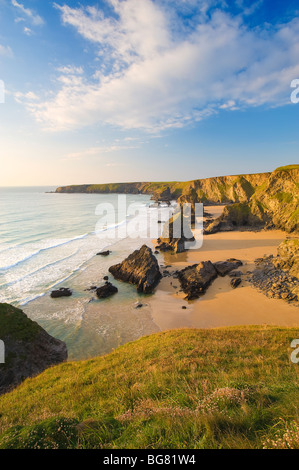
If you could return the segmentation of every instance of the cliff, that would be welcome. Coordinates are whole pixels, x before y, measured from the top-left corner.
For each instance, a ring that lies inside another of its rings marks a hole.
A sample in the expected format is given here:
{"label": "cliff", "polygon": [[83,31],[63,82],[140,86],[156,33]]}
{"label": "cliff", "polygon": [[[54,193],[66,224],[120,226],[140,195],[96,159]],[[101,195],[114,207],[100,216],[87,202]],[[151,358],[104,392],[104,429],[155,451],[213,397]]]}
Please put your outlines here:
{"label": "cliff", "polygon": [[52,337],[41,327],[35,322],[31,320],[19,309],[7,304],[0,304],[0,339],[4,342],[5,348],[5,362],[0,364],[0,394],[5,393],[19,384],[28,377],[34,376],[40,373],[50,366],[55,365],[67,359],[67,349],[65,343]]}
{"label": "cliff", "polygon": [[187,182],[147,182],[83,185],[75,185],[56,188],[56,193],[101,193],[150,194],[156,199],[167,197],[177,200],[179,204],[190,203],[194,207],[194,203],[215,204],[228,204],[222,221],[224,227],[228,221],[232,226],[247,225],[271,225],[289,232],[298,231],[299,210],[298,206],[299,198],[299,165],[292,165],[276,169],[271,173],[263,173],[216,177],[195,180]]}
{"label": "cliff", "polygon": [[278,228],[290,232],[298,232],[299,228],[299,165],[290,165],[292,166],[278,168],[268,175],[262,183],[258,185],[247,200],[238,201],[225,207],[223,214],[206,229],[206,233],[212,233],[218,230],[239,226],[261,227],[265,226]]}

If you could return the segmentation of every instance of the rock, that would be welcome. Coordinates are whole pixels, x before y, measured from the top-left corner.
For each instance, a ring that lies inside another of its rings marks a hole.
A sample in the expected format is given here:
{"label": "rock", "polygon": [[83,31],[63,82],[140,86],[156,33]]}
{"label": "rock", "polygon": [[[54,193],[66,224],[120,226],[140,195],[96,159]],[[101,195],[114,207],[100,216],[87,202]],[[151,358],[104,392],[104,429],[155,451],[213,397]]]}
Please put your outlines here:
{"label": "rock", "polygon": [[268,256],[264,256],[264,258],[260,258],[255,261],[256,267],[250,278],[252,285],[261,291],[270,298],[282,299],[288,302],[292,302],[294,305],[299,306],[298,303],[297,288],[299,292],[298,263],[298,255],[299,243],[298,238],[292,238],[286,240],[278,246],[278,257]]}
{"label": "rock", "polygon": [[237,288],[241,283],[241,278],[232,278],[230,282],[230,283],[232,287],[233,288]]}
{"label": "rock", "polygon": [[104,276],[103,279],[103,280],[108,281],[109,279],[109,277],[108,276]]}
{"label": "rock", "polygon": [[220,231],[230,231],[234,230],[234,227],[230,222],[222,220],[222,216],[210,222],[206,221],[208,222],[205,225],[204,231],[204,235],[207,235],[216,233]]}
{"label": "rock", "polygon": [[187,309],[187,307],[186,306],[182,306],[182,309]]}
{"label": "rock", "polygon": [[163,273],[163,277],[170,277],[171,275],[171,274],[168,270],[164,270]]}
{"label": "rock", "polygon": [[151,249],[148,246],[144,245],[138,250],[136,250],[122,262],[109,268],[109,272],[117,279],[136,285],[138,292],[151,293],[159,282],[162,276],[159,267],[156,257],[153,254]]}
{"label": "rock", "polygon": [[195,241],[190,225],[190,218],[188,218],[188,214],[183,213],[179,207],[176,212],[163,227],[163,232],[161,236],[158,240],[159,245],[155,248],[164,252],[167,251],[172,251],[175,253],[180,253],[186,251],[186,242],[195,242]]}
{"label": "rock", "polygon": [[63,287],[58,290],[56,290],[52,291],[50,295],[52,299],[53,298],[68,297],[72,295],[72,291],[68,288],[65,288]]}
{"label": "rock", "polygon": [[157,249],[156,251],[155,249],[154,254],[156,254],[156,255],[160,253]]}
{"label": "rock", "polygon": [[0,394],[7,392],[27,378],[35,376],[50,366],[61,363],[67,359],[67,348],[64,342],[54,338],[35,322],[31,320],[19,309],[7,304],[0,304],[0,337],[5,346],[5,364],[0,363]]}
{"label": "rock", "polygon": [[135,309],[139,309],[143,307],[143,304],[138,302],[135,306]]}
{"label": "rock", "polygon": [[222,261],[214,263],[214,266],[217,272],[220,276],[224,276],[228,274],[231,271],[235,269],[243,264],[242,261],[232,258],[225,261]]}
{"label": "rock", "polygon": [[97,286],[92,286],[89,288],[85,290],[87,291],[93,291],[97,289]]}
{"label": "rock", "polygon": [[105,251],[97,253],[97,255],[103,256],[107,256],[111,254],[111,252],[112,251],[108,250],[106,251]]}
{"label": "rock", "polygon": [[217,277],[217,271],[213,264],[209,261],[205,261],[186,268],[179,272],[178,277],[181,284],[182,289],[187,295],[186,297],[189,301],[197,298],[204,293],[213,280]]}
{"label": "rock", "polygon": [[118,291],[117,287],[116,287],[109,282],[106,282],[105,285],[98,288],[97,288],[96,292],[99,299],[101,299],[109,297],[113,295],[118,292]]}
{"label": "rock", "polygon": [[234,271],[233,271],[228,274],[228,276],[233,278],[234,277],[238,277],[243,276],[243,272],[238,270]]}

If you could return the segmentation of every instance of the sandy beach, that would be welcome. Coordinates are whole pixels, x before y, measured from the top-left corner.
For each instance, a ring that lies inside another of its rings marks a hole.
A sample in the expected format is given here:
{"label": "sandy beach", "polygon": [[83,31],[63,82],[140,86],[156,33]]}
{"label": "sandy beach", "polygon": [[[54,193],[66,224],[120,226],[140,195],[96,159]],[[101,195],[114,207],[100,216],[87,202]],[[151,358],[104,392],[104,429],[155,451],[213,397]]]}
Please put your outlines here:
{"label": "sandy beach", "polygon": [[[180,291],[179,281],[170,277],[163,278],[154,295],[149,301],[153,320],[161,330],[184,327],[210,328],[239,325],[256,325],[299,326],[299,311],[297,307],[293,306],[282,300],[269,298],[251,286],[247,279],[246,273],[252,271],[254,267],[254,260],[265,255],[276,255],[278,245],[286,238],[286,233],[279,230],[263,231],[243,231],[221,232],[204,237],[203,246],[197,250],[192,250],[179,254],[173,255],[167,252],[163,256],[162,267],[171,266],[167,269],[171,272],[189,265],[209,260],[213,262],[234,258],[240,259],[243,263],[240,269],[244,274],[241,285],[236,289],[231,289],[229,277],[217,278],[208,289],[205,295],[198,300],[190,301],[184,300],[185,294]],[[223,206],[208,206],[207,211],[215,217],[221,214]]]}

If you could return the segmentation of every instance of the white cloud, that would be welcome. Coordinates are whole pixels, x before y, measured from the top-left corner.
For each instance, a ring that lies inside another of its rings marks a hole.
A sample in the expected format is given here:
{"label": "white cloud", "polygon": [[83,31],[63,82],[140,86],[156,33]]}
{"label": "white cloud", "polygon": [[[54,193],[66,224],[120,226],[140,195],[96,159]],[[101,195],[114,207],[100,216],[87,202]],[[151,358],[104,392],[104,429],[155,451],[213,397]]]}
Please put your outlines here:
{"label": "white cloud", "polygon": [[[20,3],[15,0],[11,0],[12,5],[16,8],[17,8],[20,14],[20,12],[31,21],[33,25],[39,26],[44,24],[44,20],[37,14],[32,10],[28,8],[24,7],[24,5]],[[17,21],[21,21],[23,19],[19,17],[18,19],[17,17]]]}
{"label": "white cloud", "polygon": [[0,44],[0,56],[12,57],[13,55],[12,49],[8,46],[4,46]]}
{"label": "white cloud", "polygon": [[264,105],[274,106],[289,103],[290,80],[299,76],[299,18],[274,28],[249,29],[244,23],[241,16],[234,17],[217,9],[208,16],[195,16],[192,27],[184,35],[176,33],[180,19],[159,4],[151,0],[108,0],[116,15],[108,18],[96,7],[74,8],[56,5],[61,14],[63,23],[70,25],[84,38],[95,46],[99,64],[97,72],[91,77],[66,66],[57,78],[58,88],[53,97],[39,102],[27,100],[27,104],[36,117],[46,128],[54,130],[73,129],[102,122],[128,129],[145,129],[151,131],[184,126],[217,112],[221,109],[232,110],[246,107]]}
{"label": "white cloud", "polygon": [[86,159],[86,157],[100,156],[106,154],[114,153],[123,150],[127,150],[139,148],[139,145],[121,145],[113,143],[112,144],[88,148],[81,151],[69,153],[62,160],[77,160]]}
{"label": "white cloud", "polygon": [[26,35],[30,36],[34,34],[32,30],[30,28],[26,27],[24,27],[24,30],[23,30]]}

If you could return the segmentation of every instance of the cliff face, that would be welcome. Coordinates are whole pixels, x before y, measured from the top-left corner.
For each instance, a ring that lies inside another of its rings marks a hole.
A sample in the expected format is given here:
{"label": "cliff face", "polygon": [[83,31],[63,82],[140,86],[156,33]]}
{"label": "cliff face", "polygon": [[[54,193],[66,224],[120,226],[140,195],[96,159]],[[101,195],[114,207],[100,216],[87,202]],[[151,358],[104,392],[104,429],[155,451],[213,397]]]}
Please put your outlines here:
{"label": "cliff face", "polygon": [[279,168],[274,171],[258,186],[247,201],[241,202],[226,206],[222,215],[206,229],[206,233],[212,232],[230,226],[264,226],[275,227],[290,232],[299,232],[299,165],[291,165],[293,166]]}
{"label": "cliff face", "polygon": [[195,180],[187,182],[143,182],[125,183],[103,184],[81,185],[75,185],[60,187],[56,189],[56,193],[97,193],[101,194],[110,193],[136,194],[140,193],[145,194],[150,194],[157,198],[162,198],[166,195],[181,202],[192,202],[220,203],[241,202],[248,201],[258,186],[265,182],[271,173],[249,175],[215,177]]}
{"label": "cliff face", "polygon": [[190,203],[194,207],[195,203],[215,204],[220,203],[228,204],[224,212],[223,221],[223,227],[229,224],[233,226],[244,225],[273,225],[289,232],[298,231],[299,207],[299,165],[291,165],[287,167],[281,167],[270,173],[266,173],[216,177],[195,180],[187,182],[145,182],[93,185],[69,186],[57,188],[56,193],[105,193],[150,194],[157,199],[162,198],[166,195],[170,198],[177,200],[179,204]]}
{"label": "cliff face", "polygon": [[28,377],[34,376],[51,366],[59,363],[67,359],[67,349],[65,343],[52,337],[41,327],[35,322],[31,320],[19,309],[7,304],[0,304],[0,339],[4,342],[5,348],[5,363],[0,363],[0,394],[5,393],[19,384]]}

